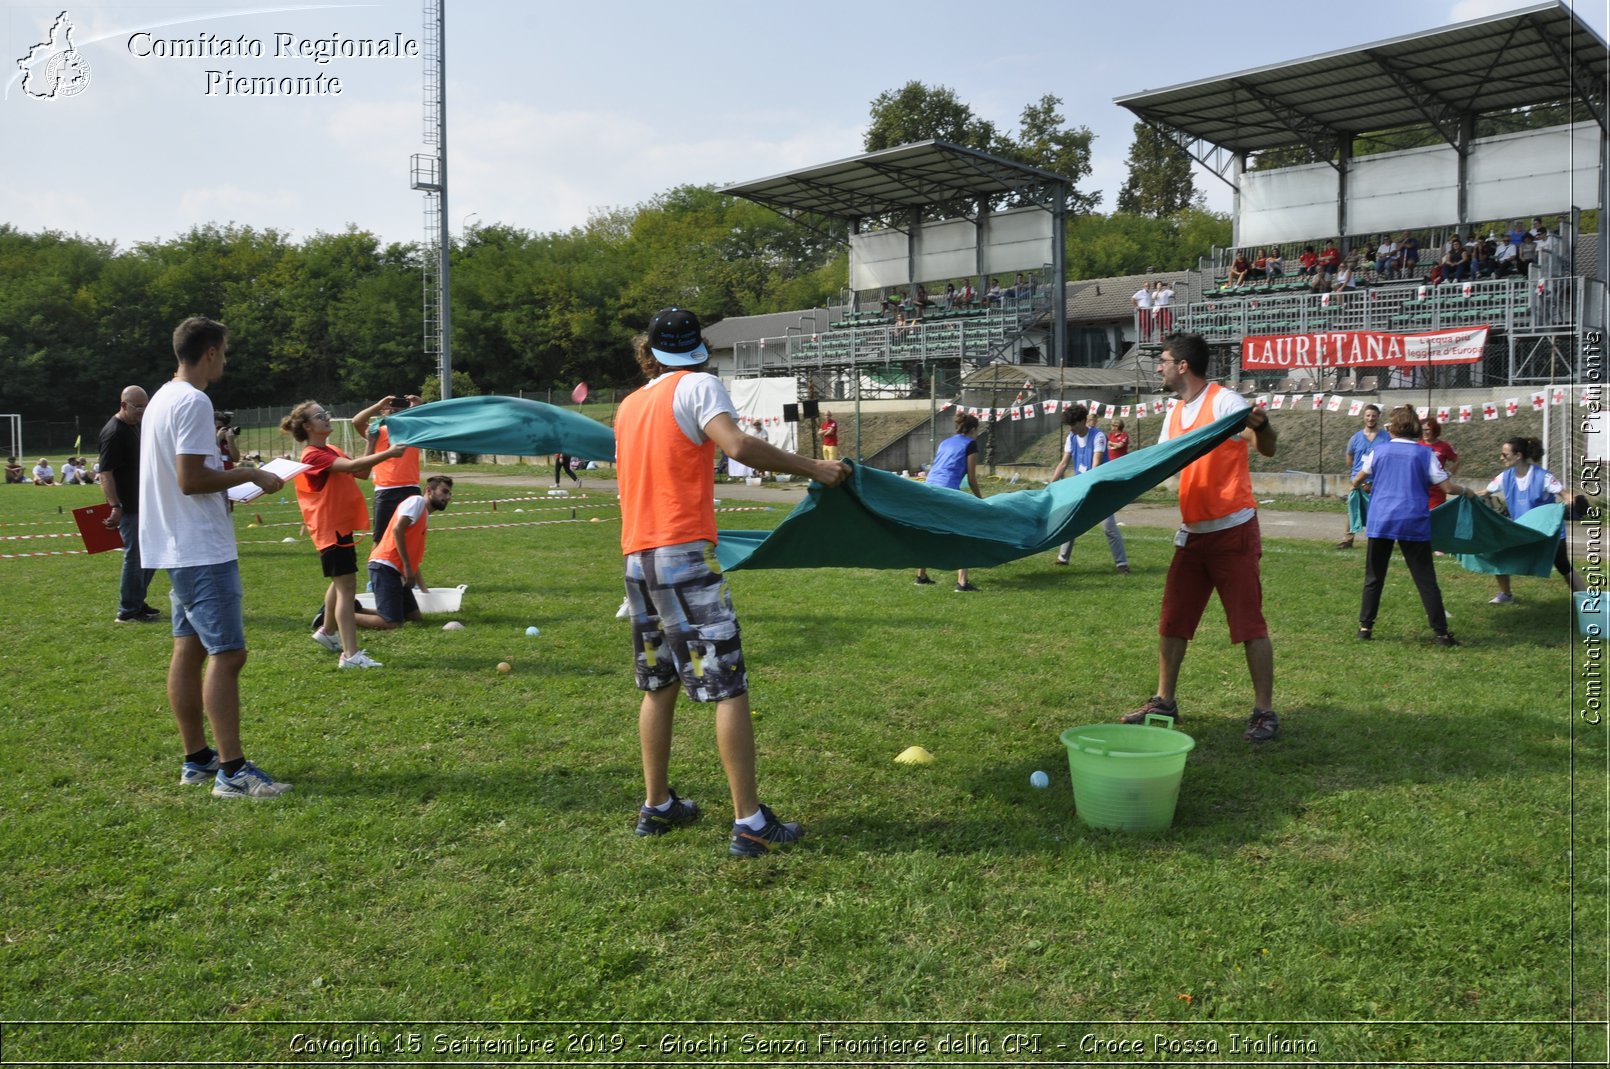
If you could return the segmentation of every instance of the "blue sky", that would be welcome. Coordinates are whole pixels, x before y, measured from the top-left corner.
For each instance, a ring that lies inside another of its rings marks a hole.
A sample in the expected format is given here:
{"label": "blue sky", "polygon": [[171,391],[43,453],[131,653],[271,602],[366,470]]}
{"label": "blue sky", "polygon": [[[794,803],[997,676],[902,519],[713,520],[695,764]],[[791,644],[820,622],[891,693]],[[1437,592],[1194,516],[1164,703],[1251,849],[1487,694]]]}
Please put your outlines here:
{"label": "blue sky", "polygon": [[[640,203],[680,183],[722,183],[759,177],[859,153],[869,103],[879,93],[914,79],[951,89],[1001,128],[1012,129],[1023,105],[1050,92],[1063,100],[1064,116],[1096,133],[1090,179],[1110,211],[1124,177],[1133,117],[1111,102],[1117,96],[1423,31],[1525,5],[1514,0],[1355,0],[1318,18],[1284,5],[1276,18],[1217,5],[1072,4],[1029,0],[985,5],[936,1],[915,9],[869,7],[861,3],[590,3],[447,1],[450,218],[454,227],[506,223],[540,232],[572,228],[598,211]],[[155,4],[0,1],[0,220],[29,231],[51,228],[129,244],[169,238],[201,222],[274,227],[300,238],[353,224],[390,240],[414,240],[422,230],[421,197],[409,185],[409,156],[422,150],[421,59],[339,58],[323,64],[292,54],[304,41],[422,37],[419,0],[378,0],[367,4]],[[33,100],[22,90],[15,61],[43,39],[65,3],[89,83],[74,97]],[[342,92],[279,98],[228,94],[206,71],[232,72],[234,78],[340,78]],[[264,55],[159,55],[159,42],[260,41]],[[1606,35],[1606,0],[1574,4],[1587,24]],[[1211,207],[1227,209],[1229,195],[1217,178],[1197,170]]]}

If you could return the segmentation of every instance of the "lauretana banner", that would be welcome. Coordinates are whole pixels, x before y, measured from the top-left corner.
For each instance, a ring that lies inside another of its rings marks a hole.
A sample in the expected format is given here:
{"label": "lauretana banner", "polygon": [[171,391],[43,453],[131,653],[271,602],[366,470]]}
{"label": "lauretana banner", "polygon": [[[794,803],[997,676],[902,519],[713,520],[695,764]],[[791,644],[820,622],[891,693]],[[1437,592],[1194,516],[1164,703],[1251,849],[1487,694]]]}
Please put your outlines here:
{"label": "lauretana banner", "polygon": [[1360,331],[1342,331],[1321,333],[1247,336],[1243,341],[1242,367],[1251,370],[1290,370],[1306,368],[1335,367],[1416,366],[1420,365],[1474,363],[1481,359],[1489,332],[1487,325],[1469,328],[1409,334]]}

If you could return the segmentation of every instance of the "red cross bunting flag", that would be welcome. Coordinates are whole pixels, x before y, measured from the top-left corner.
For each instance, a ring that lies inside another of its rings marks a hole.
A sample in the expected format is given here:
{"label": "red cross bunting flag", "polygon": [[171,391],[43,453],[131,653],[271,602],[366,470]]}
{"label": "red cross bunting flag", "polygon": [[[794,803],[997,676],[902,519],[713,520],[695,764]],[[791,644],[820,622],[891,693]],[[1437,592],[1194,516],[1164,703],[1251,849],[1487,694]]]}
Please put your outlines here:
{"label": "red cross bunting flag", "polygon": [[1545,407],[1547,403],[1547,397],[1545,391],[1536,391],[1531,396],[1531,400],[1534,411],[1542,411]]}
{"label": "red cross bunting flag", "polygon": [[1505,413],[1506,417],[1514,417],[1518,413],[1520,406],[1519,398],[1511,398],[1505,400]]}
{"label": "red cross bunting flag", "polygon": [[1483,419],[1489,421],[1498,419],[1498,411],[1496,405],[1492,402],[1486,402],[1483,407]]}
{"label": "red cross bunting flag", "polygon": [[1562,405],[1565,401],[1566,391],[1564,387],[1554,387],[1552,395],[1552,404],[1556,406]]}
{"label": "red cross bunting flag", "polygon": [[1349,409],[1349,415],[1354,417],[1359,416],[1364,405],[1364,401],[1355,399],[1351,403]]}
{"label": "red cross bunting flag", "polygon": [[1010,409],[1010,417],[1012,421],[1018,421],[1021,417],[1021,408],[1015,406]]}
{"label": "red cross bunting flag", "polygon": [[1059,403],[1055,400],[1041,402],[1044,415],[1052,415],[1056,410]]}
{"label": "red cross bunting flag", "polygon": [[946,401],[939,406],[939,411],[946,411],[951,408],[954,403],[953,401]]}
{"label": "red cross bunting flag", "polygon": [[1450,416],[1450,410],[1446,405],[1438,408],[1436,416],[1439,423],[1445,423],[1449,422]]}
{"label": "red cross bunting flag", "polygon": [[1333,413],[1339,411],[1343,398],[1339,395],[1332,395],[1329,400],[1326,406],[1326,410]]}
{"label": "red cross bunting flag", "polygon": [[1473,408],[1471,404],[1460,405],[1458,422],[1463,423],[1471,422],[1473,417]]}
{"label": "red cross bunting flag", "polygon": [[1285,395],[1280,394],[1275,395],[1271,406],[1273,410],[1278,411],[1284,409]]}
{"label": "red cross bunting flag", "polygon": [[1255,402],[1255,407],[1267,410],[1270,406],[1271,401],[1269,395],[1259,395]]}
{"label": "red cross bunting flag", "polygon": [[1126,404],[1121,407],[1120,414],[1121,418],[1129,418],[1131,415],[1132,409],[1131,405]]}
{"label": "red cross bunting flag", "polygon": [[1417,406],[1416,412],[1419,419],[1423,420],[1429,415],[1429,406]]}
{"label": "red cross bunting flag", "polygon": [[1319,411],[1323,404],[1325,396],[1323,393],[1314,393],[1312,396],[1312,411]]}

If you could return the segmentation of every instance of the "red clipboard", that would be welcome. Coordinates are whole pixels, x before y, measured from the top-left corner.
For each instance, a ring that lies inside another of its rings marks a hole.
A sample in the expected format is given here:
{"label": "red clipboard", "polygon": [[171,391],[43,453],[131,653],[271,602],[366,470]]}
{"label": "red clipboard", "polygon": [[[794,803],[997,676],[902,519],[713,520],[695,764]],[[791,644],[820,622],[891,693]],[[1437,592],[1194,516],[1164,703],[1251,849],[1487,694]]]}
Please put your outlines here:
{"label": "red clipboard", "polygon": [[118,529],[104,527],[104,521],[110,516],[111,506],[105,503],[71,510],[88,554],[94,554],[123,548],[124,544]]}

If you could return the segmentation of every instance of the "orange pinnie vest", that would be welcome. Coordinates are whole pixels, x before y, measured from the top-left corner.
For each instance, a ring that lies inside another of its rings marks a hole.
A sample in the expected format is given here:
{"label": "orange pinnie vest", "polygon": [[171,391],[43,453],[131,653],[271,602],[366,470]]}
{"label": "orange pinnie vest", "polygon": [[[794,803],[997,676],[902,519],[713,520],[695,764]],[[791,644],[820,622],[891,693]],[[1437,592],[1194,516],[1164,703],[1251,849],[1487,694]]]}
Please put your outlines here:
{"label": "orange pinnie vest", "polygon": [[[383,536],[376,545],[367,559],[371,562],[385,562],[400,574],[404,573],[403,560],[397,542],[398,514],[394,514]],[[406,527],[403,534],[403,546],[407,551],[408,559],[417,571],[425,554],[426,530],[430,508],[427,502],[422,509],[419,518]]]}
{"label": "orange pinnie vest", "polygon": [[[1237,434],[1185,468],[1180,475],[1179,491],[1182,520],[1186,523],[1201,523],[1229,516],[1240,510],[1257,507],[1251,487],[1247,441]],[[1183,426],[1184,402],[1177,404],[1169,416],[1170,439],[1177,438],[1213,421],[1215,395],[1223,387],[1210,383],[1206,388],[1195,420],[1190,427]]]}
{"label": "orange pinnie vest", "polygon": [[688,371],[670,373],[625,398],[616,419],[618,485],[622,512],[622,554],[697,541],[717,542],[714,512],[714,442],[708,439],[699,446],[690,441],[674,419],[673,407],[677,386]]}
{"label": "orange pinnie vest", "polygon": [[[400,487],[419,484],[420,478],[420,468],[419,449],[409,447],[403,455],[380,462],[371,469],[371,476],[376,487]],[[375,451],[382,452],[392,447],[387,428],[382,424],[377,435]]]}
{"label": "orange pinnie vest", "polygon": [[[298,502],[315,547],[321,551],[337,544],[337,534],[367,530],[370,526],[367,504],[353,474],[325,469],[322,488],[315,488],[306,471],[295,478]],[[326,446],[340,458],[351,459],[336,446]],[[306,463],[306,450],[302,457]]]}

